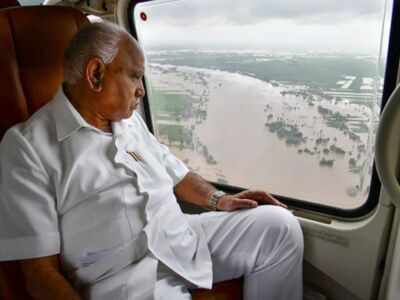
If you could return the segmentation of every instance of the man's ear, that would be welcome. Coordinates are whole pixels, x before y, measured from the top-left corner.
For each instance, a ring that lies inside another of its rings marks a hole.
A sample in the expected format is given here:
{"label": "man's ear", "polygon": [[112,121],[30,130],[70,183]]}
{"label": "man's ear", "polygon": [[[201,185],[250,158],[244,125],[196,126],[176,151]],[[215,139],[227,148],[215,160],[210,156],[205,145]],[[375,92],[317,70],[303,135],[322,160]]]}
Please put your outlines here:
{"label": "man's ear", "polygon": [[91,90],[95,92],[101,92],[103,88],[103,77],[104,79],[105,66],[103,62],[100,58],[94,57],[89,60],[86,66],[85,78]]}

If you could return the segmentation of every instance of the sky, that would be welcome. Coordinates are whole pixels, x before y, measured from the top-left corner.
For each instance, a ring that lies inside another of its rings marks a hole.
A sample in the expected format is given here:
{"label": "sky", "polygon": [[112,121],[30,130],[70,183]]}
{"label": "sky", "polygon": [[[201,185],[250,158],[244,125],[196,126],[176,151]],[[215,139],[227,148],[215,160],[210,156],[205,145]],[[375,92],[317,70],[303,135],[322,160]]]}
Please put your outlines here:
{"label": "sky", "polygon": [[[164,47],[212,49],[255,49],[270,52],[328,52],[378,54],[379,49],[385,4],[385,0],[245,0],[159,0],[137,6],[134,13],[140,41],[145,48]],[[145,12],[147,16],[147,21],[140,20],[140,12]]]}

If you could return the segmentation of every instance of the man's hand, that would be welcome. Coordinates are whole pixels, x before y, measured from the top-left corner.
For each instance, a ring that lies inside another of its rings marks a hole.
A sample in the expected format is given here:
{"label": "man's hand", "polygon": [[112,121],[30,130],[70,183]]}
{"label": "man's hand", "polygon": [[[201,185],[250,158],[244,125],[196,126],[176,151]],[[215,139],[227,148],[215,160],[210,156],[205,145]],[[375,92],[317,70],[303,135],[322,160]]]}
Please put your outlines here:
{"label": "man's hand", "polygon": [[279,206],[286,208],[288,207],[268,193],[263,191],[253,190],[246,190],[239,193],[232,195],[225,195],[218,200],[217,207],[218,210],[229,211],[246,208],[254,208],[258,206],[258,204],[267,204]]}
{"label": "man's hand", "polygon": [[[185,201],[205,208],[210,209],[208,201],[211,194],[217,190],[214,187],[200,176],[194,172],[190,172],[175,186],[174,190],[178,198]],[[225,195],[218,200],[217,205],[217,210],[231,211],[244,208],[251,208],[255,207],[259,204],[267,204],[279,206],[286,208],[288,207],[283,204],[271,195],[263,191],[253,190],[246,190],[233,195]]]}

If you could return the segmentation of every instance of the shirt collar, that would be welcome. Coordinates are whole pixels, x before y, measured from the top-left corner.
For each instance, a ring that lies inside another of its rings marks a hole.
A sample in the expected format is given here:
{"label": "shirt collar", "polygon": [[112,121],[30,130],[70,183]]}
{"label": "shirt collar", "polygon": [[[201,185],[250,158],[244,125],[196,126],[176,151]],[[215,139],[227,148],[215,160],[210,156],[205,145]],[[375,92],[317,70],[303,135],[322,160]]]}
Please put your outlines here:
{"label": "shirt collar", "polygon": [[57,137],[58,141],[62,141],[83,127],[87,127],[94,128],[88,124],[70,102],[66,96],[61,85],[56,94],[54,98],[54,120],[55,118]]}
{"label": "shirt collar", "polygon": [[112,125],[113,135],[116,137],[122,137],[126,135],[128,131],[128,120],[124,119],[123,119],[118,122],[114,122],[110,125]]}

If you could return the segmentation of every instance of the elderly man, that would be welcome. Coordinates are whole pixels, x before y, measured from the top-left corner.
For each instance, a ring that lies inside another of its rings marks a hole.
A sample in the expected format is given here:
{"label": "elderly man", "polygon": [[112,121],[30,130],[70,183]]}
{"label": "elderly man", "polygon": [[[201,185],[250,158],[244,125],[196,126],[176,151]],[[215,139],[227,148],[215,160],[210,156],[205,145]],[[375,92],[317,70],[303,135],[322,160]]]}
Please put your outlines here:
{"label": "elderly man", "polygon": [[[84,27],[73,39],[65,54],[65,80],[52,101],[37,112],[26,122],[15,126],[6,133],[0,148],[1,169],[0,218],[0,260],[20,260],[28,291],[34,299],[71,300],[83,299],[104,300],[191,299],[188,288],[211,288],[213,282],[244,276],[244,299],[298,300],[302,298],[302,265],[303,243],[301,230],[297,221],[284,205],[267,193],[259,191],[245,191],[235,195],[224,194],[192,172],[148,131],[144,122],[135,110],[145,93],[142,81],[145,58],[137,42],[126,32],[113,24],[97,23]],[[183,214],[176,201],[176,196],[183,200],[215,211],[194,215]]]}

